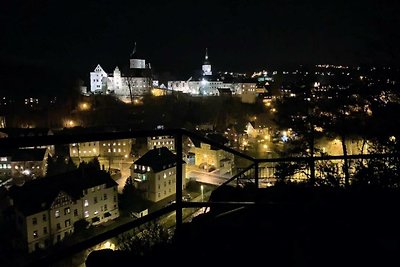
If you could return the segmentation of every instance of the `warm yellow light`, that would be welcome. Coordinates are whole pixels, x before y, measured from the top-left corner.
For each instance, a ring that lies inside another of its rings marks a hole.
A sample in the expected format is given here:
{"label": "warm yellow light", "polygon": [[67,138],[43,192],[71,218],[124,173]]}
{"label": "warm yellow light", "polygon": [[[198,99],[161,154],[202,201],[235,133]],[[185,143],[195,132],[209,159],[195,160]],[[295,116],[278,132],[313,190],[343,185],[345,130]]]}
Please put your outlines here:
{"label": "warm yellow light", "polygon": [[114,244],[109,241],[107,241],[107,243],[106,241],[102,247],[102,249],[108,249],[115,250],[115,244]]}

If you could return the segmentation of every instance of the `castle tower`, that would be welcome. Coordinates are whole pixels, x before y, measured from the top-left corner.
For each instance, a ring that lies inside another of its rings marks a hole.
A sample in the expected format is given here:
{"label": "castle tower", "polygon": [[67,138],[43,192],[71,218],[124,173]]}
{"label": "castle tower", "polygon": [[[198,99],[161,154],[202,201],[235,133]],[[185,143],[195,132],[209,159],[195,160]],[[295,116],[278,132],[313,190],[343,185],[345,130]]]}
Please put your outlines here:
{"label": "castle tower", "polygon": [[212,75],[211,66],[211,64],[208,59],[208,51],[206,47],[205,59],[204,62],[202,66],[203,75],[205,76]]}
{"label": "castle tower", "polygon": [[133,69],[144,69],[146,68],[146,64],[145,59],[138,59],[138,55],[136,53],[136,41],[134,47],[134,48],[131,54],[130,55],[130,68]]}

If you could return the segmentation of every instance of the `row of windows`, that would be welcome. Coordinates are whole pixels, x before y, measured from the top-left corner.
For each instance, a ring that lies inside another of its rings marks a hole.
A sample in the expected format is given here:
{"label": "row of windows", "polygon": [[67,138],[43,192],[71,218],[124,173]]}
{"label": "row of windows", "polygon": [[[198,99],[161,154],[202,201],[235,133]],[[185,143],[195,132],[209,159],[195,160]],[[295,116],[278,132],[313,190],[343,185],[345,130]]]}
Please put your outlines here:
{"label": "row of windows", "polygon": [[[103,183],[100,187],[100,185],[90,188],[91,193],[92,192],[95,192],[96,190],[99,191],[103,188],[104,190],[106,187],[105,183],[104,185]],[[86,189],[83,191],[85,196],[86,195],[88,194],[88,189]]]}
{"label": "row of windows", "polygon": [[0,169],[11,169],[11,164],[0,164]]}
{"label": "row of windows", "polygon": [[[64,227],[70,227],[71,225],[71,220],[69,219],[64,221]],[[36,231],[33,231],[33,238],[35,239],[39,238],[39,235],[38,230],[34,230]],[[48,230],[46,226],[44,227],[43,228],[43,233],[44,235],[48,234]],[[57,223],[56,228],[57,230],[61,230],[61,228],[62,228],[60,223]]]}
{"label": "row of windows", "polygon": [[[89,202],[86,198],[84,201],[84,207],[85,207],[89,206]],[[104,192],[103,197],[101,200],[107,200],[108,198],[106,192],[105,194]],[[93,203],[96,204],[98,203],[98,200],[96,196],[93,198]]]}
{"label": "row of windows", "polygon": [[[161,197],[161,193],[159,191],[158,196],[159,199]],[[163,195],[166,196],[166,192],[168,191],[164,190]],[[171,193],[171,188],[169,188],[169,193]]]}
{"label": "row of windows", "polygon": [[[64,215],[67,215],[71,213],[71,209],[68,207],[64,209]],[[58,218],[60,217],[60,210],[56,210],[55,213],[55,217]],[[74,209],[74,215],[75,217],[78,216],[78,210],[76,209]]]}
{"label": "row of windows", "polygon": [[[175,171],[173,170],[171,171],[169,171],[167,175],[167,172],[165,172],[163,173],[163,177],[165,180],[167,176],[175,175]],[[159,180],[161,179],[161,174],[157,174],[158,181]]]}
{"label": "row of windows", "polygon": [[[168,180],[168,185],[171,185],[171,183],[174,184],[175,182],[175,178],[171,179],[173,180]],[[167,185],[167,183],[165,180],[164,182],[164,187],[168,186]],[[161,186],[159,183],[158,185],[158,189],[162,189],[160,188]]]}
{"label": "row of windows", "polygon": [[147,167],[145,166],[136,165],[135,163],[134,168],[135,169],[142,170],[143,171],[147,171],[145,170],[150,171],[151,169],[148,165]]}
{"label": "row of windows", "polygon": [[[113,143],[112,146],[117,146],[115,145],[120,146],[121,144],[121,143],[117,142],[119,143]],[[106,144],[104,143],[103,142],[103,146],[108,146],[106,145],[111,146],[111,143]],[[124,146],[127,144],[125,142],[123,143],[122,144]]]}
{"label": "row of windows", "polygon": [[[25,168],[21,165],[22,166],[17,165],[13,168],[17,169],[15,170],[22,169],[20,170],[27,169]],[[35,169],[35,168],[38,169],[40,168],[40,166],[33,166],[30,168]]]}
{"label": "row of windows", "polygon": [[[104,212],[102,211],[107,211],[108,209],[108,207],[106,203],[104,206],[101,206],[101,211]],[[84,217],[87,218],[90,216],[89,211],[85,210],[87,211],[84,211]],[[99,211],[95,210],[97,211],[94,211],[93,215],[95,216],[98,215]],[[116,205],[113,206],[116,207]]]}
{"label": "row of windows", "polygon": [[163,142],[157,141],[159,142],[155,141],[154,140],[153,145],[166,145],[171,144],[172,146],[173,142],[174,141],[164,141],[166,142],[162,141]]}
{"label": "row of windows", "polygon": [[[84,154],[89,153],[87,154],[94,152],[92,153],[96,153],[97,152],[95,148],[94,147],[92,151],[88,150],[90,151],[83,150],[82,153]],[[74,148],[72,151],[73,154],[76,154],[77,152]]]}

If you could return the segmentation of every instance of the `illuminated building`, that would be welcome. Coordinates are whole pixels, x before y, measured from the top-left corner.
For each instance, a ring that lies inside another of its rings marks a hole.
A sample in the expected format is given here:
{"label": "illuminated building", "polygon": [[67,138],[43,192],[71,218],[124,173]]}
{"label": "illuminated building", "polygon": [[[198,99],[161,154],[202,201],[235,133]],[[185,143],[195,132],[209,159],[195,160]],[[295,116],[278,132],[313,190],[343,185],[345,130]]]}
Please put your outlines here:
{"label": "illuminated building", "polygon": [[[230,173],[234,164],[234,156],[231,154],[223,150],[202,142],[198,142],[194,141],[194,145],[192,151],[195,155],[195,165],[205,170],[218,169],[222,174],[226,173]],[[212,140],[221,144],[228,145],[228,139],[219,134],[207,134],[206,137]]]}
{"label": "illuminated building", "polygon": [[[159,201],[176,193],[176,179],[180,179],[176,175],[176,168],[177,160],[176,155],[172,153],[169,149],[165,147],[156,148],[149,151],[136,161],[134,163],[131,167],[131,177],[134,179],[135,187],[143,193],[143,197],[151,201],[155,202]],[[185,167],[186,163],[182,160],[182,180],[183,190],[185,187]]]}
{"label": "illuminated building", "polygon": [[74,223],[80,220],[84,219],[90,224],[99,224],[117,218],[119,215],[117,191],[117,183],[106,172],[87,169],[83,172],[79,170],[51,177],[31,181],[21,187],[15,186],[10,188],[9,198],[11,207],[15,211],[16,227],[18,232],[20,233],[18,242],[15,243],[19,248],[31,252],[48,247],[61,241],[74,232]]}
{"label": "illuminated building", "polygon": [[132,95],[135,96],[143,95],[149,93],[152,88],[152,79],[150,62],[146,64],[145,59],[139,59],[136,55],[136,44],[130,56],[130,60],[129,69],[123,74],[117,66],[111,74],[106,73],[100,65],[97,65],[93,72],[90,72],[90,89],[91,93],[110,93],[115,95],[123,100],[129,98],[132,90]]}
{"label": "illuminated building", "polygon": [[11,177],[26,177],[33,178],[42,177],[46,175],[47,169],[47,160],[49,153],[49,148],[38,148],[32,149],[19,149],[13,152],[11,158]]}
{"label": "illuminated building", "polygon": [[181,92],[192,95],[211,96],[226,95],[239,95],[245,92],[246,94],[241,102],[250,103],[254,103],[256,98],[257,93],[256,90],[252,91],[252,89],[256,89],[256,82],[255,78],[250,81],[242,81],[241,75],[233,77],[233,73],[220,73],[216,75],[213,75],[212,68],[208,55],[208,51],[207,48],[201,70],[201,75],[193,76],[186,80],[182,80],[168,81],[168,89]]}
{"label": "illuminated building", "polygon": [[69,145],[70,155],[71,158],[75,158],[78,157],[82,158],[86,157],[90,158],[97,157],[125,157],[131,153],[132,139],[118,139],[114,140],[96,141],[90,142],[74,143]]}
{"label": "illuminated building", "polygon": [[174,151],[175,149],[175,140],[173,136],[156,136],[154,137],[148,137],[147,139],[148,145],[148,149],[158,148],[163,147],[167,147],[169,150]]}
{"label": "illuminated building", "polygon": [[208,58],[208,50],[206,47],[205,59],[202,66],[203,76],[208,76],[212,75],[211,64]]}
{"label": "illuminated building", "polygon": [[241,91],[240,95],[241,99],[241,102],[246,103],[252,104],[256,102],[257,94],[258,94],[256,91],[257,83],[253,82],[242,82],[241,85]]}

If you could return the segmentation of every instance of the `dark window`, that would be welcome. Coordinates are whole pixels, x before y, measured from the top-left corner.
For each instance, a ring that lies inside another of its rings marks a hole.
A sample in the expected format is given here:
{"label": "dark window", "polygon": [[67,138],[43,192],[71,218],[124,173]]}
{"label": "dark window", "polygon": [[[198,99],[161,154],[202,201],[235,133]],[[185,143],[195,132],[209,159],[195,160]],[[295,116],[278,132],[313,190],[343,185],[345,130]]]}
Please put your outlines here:
{"label": "dark window", "polygon": [[33,220],[32,221],[33,225],[36,225],[37,223],[37,218],[35,217],[31,219]]}
{"label": "dark window", "polygon": [[44,213],[42,217],[43,221],[47,221],[47,218],[46,213],[45,215]]}
{"label": "dark window", "polygon": [[76,209],[74,209],[74,216],[78,216],[78,210]]}
{"label": "dark window", "polygon": [[71,223],[70,219],[69,219],[65,221],[65,227],[69,227],[71,224]]}
{"label": "dark window", "polygon": [[60,223],[57,223],[57,230],[60,230],[61,228],[61,227]]}
{"label": "dark window", "polygon": [[47,234],[47,227],[43,227],[43,233],[46,234]]}
{"label": "dark window", "polygon": [[34,231],[33,234],[34,239],[38,238],[38,234],[37,231]]}

